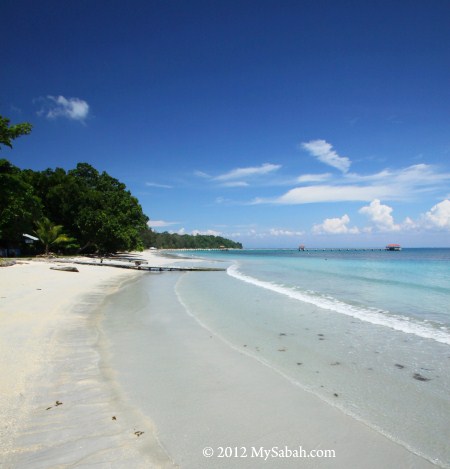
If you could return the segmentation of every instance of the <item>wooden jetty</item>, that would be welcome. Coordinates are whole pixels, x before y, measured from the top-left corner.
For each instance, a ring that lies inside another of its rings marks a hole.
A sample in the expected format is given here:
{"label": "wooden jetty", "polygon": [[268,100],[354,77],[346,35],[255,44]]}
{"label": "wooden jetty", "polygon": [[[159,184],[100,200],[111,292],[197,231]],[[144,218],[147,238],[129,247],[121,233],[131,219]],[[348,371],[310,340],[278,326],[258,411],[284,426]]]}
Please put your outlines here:
{"label": "wooden jetty", "polygon": [[154,272],[202,272],[225,271],[225,268],[204,267],[182,266],[149,266],[146,261],[133,260],[129,260],[128,263],[123,262],[119,263],[117,261],[109,262],[105,262],[99,261],[99,262],[79,260],[59,259],[55,262],[64,263],[105,267],[111,267],[143,271]]}
{"label": "wooden jetty", "polygon": [[384,251],[389,250],[386,248],[305,248],[301,249],[297,249],[301,252],[359,252],[380,251]]}

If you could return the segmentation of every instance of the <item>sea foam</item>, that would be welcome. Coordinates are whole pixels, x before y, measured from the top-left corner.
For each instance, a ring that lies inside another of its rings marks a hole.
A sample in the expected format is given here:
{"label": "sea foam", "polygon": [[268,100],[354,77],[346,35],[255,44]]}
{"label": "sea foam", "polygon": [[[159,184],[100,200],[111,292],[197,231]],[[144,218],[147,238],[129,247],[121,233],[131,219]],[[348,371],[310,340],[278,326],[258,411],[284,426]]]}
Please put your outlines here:
{"label": "sea foam", "polygon": [[450,332],[444,327],[438,329],[428,322],[422,322],[405,317],[393,314],[383,310],[366,308],[352,305],[328,296],[324,296],[316,293],[297,290],[275,283],[261,280],[247,275],[241,272],[238,264],[234,264],[227,268],[228,275],[242,281],[286,296],[296,300],[312,304],[320,308],[346,315],[375,325],[387,327],[405,333],[411,334],[445,344],[450,345]]}

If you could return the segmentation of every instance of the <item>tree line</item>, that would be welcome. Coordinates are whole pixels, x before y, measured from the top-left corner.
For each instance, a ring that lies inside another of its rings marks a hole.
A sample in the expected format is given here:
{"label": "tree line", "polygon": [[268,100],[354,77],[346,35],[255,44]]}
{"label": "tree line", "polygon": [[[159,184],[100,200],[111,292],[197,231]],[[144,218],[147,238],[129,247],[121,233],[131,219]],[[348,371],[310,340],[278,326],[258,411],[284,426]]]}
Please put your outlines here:
{"label": "tree line", "polygon": [[[0,159],[0,248],[22,247],[29,251],[33,249],[30,245],[25,244],[23,234],[33,235],[39,238],[45,251],[56,250],[64,252],[111,253],[122,251],[140,250],[151,247],[162,248],[198,248],[243,247],[239,244],[221,237],[197,235],[183,235],[153,232],[147,225],[149,218],[144,214],[138,199],[133,196],[123,183],[104,172],[100,172],[87,163],[80,163],[73,169],[67,171],[61,168],[34,171],[29,169],[22,170],[5,159]],[[12,148],[12,140],[22,135],[31,133],[31,125],[27,123],[11,126],[9,120],[0,116],[0,149],[2,144]]]}
{"label": "tree line", "polygon": [[218,249],[222,248],[237,249],[242,249],[242,244],[219,236],[197,234],[193,235],[186,234],[182,235],[175,233],[164,232],[162,233],[155,232],[148,228],[142,235],[143,243],[146,248],[154,247],[160,249]]}

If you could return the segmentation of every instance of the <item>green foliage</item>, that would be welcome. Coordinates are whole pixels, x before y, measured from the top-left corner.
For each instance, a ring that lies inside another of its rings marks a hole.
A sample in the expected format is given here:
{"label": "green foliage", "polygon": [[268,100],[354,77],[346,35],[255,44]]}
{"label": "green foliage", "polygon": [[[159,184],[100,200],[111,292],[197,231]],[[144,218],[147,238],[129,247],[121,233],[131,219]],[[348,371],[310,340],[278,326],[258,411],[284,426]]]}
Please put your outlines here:
{"label": "green foliage", "polygon": [[242,249],[242,244],[219,236],[205,235],[186,235],[172,234],[167,232],[159,233],[155,232],[150,229],[146,229],[141,235],[145,247],[147,248],[154,247],[160,249],[220,249],[218,248]]}
{"label": "green foliage", "polygon": [[12,148],[12,141],[22,135],[26,135],[30,134],[32,129],[32,125],[26,122],[14,125],[10,125],[10,120],[0,115],[0,150],[2,144]]}
{"label": "green foliage", "polygon": [[103,253],[108,252],[116,252],[120,250],[143,250],[140,233],[146,226],[148,217],[143,214],[142,209],[137,199],[127,190],[125,185],[105,172],[101,174],[87,163],[77,164],[77,169],[68,172],[69,177],[74,179],[79,189],[77,210],[75,214],[74,221],[79,240],[85,249],[95,246],[96,250]]}
{"label": "green foliage", "polygon": [[5,247],[11,247],[20,245],[23,233],[31,232],[33,228],[33,221],[41,217],[42,209],[41,202],[34,192],[33,188],[24,177],[20,169],[12,165],[9,161],[2,159],[0,162],[0,236],[1,244]]}
{"label": "green foliage", "polygon": [[[34,223],[44,217],[52,221],[55,226],[64,226],[64,231],[84,251],[104,253],[121,251],[140,250],[143,246],[140,234],[147,226],[148,217],[144,215],[138,200],[127,191],[125,185],[105,172],[100,174],[96,169],[85,163],[78,164],[76,168],[67,172],[60,168],[38,172],[27,170],[22,171],[5,160],[0,162],[0,178],[7,179],[8,184],[0,184],[0,205],[2,212],[0,227],[3,231],[0,235],[0,245],[13,238],[17,245],[23,233],[30,232]],[[15,219],[17,224],[11,224]]]}
{"label": "green foliage", "polygon": [[68,244],[74,240],[67,235],[63,233],[63,226],[53,224],[48,218],[44,217],[39,221],[35,223],[37,227],[35,232],[40,241],[44,244],[45,248],[45,254],[48,255],[50,246],[56,244]]}

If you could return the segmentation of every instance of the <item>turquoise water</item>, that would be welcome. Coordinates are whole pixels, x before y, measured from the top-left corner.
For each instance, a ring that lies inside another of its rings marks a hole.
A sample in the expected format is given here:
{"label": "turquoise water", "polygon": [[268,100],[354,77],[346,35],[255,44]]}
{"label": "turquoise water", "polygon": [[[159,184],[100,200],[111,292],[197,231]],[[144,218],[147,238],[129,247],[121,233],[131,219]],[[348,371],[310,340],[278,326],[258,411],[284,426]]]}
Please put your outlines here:
{"label": "turquoise water", "polygon": [[[119,382],[124,391],[143,413],[155,421],[167,444],[185,441],[184,456],[188,457],[192,440],[183,433],[183,422],[174,410],[179,403],[173,396],[174,389],[199,386],[203,381],[193,382],[189,373],[197,367],[203,372],[202,353],[191,359],[182,355],[169,360],[172,354],[182,353],[176,344],[193,342],[194,348],[213,338],[254,362],[256,366],[264,365],[285,379],[287,384],[310,392],[329,404],[440,467],[450,468],[450,272],[450,249],[405,249],[399,252],[371,251],[326,251],[262,250],[182,252],[182,256],[206,260],[206,265],[225,268],[225,272],[198,272],[179,274],[145,275],[117,298],[113,298],[105,311],[104,332],[109,344],[112,368],[117,370]],[[198,433],[199,442],[215,435],[221,428],[205,420],[205,434]],[[177,365],[179,371],[175,378],[165,372],[166,360]],[[187,335],[184,328],[178,325],[185,317],[194,318]],[[171,347],[167,341],[167,330],[175,339]],[[223,389],[214,382],[210,384],[216,393]],[[207,330],[202,340],[198,336],[198,330]],[[220,367],[220,363],[210,364],[206,356],[208,366]],[[199,467],[197,462],[185,467]],[[283,397],[274,395],[274,402]],[[241,426],[238,415],[236,425]]]}
{"label": "turquoise water", "polygon": [[450,249],[405,249],[399,252],[379,251],[323,251],[259,250],[194,252],[196,256],[224,261],[230,264],[228,272],[233,277],[323,308],[363,320],[450,344]]}
{"label": "turquoise water", "polygon": [[232,346],[279,372],[294,384],[313,393],[393,440],[442,467],[449,467],[450,455],[450,333],[450,249],[406,249],[399,252],[371,251],[319,251],[259,250],[182,253],[206,259],[228,269],[225,275],[194,274],[181,277],[176,289],[180,301],[186,309],[201,325]]}

